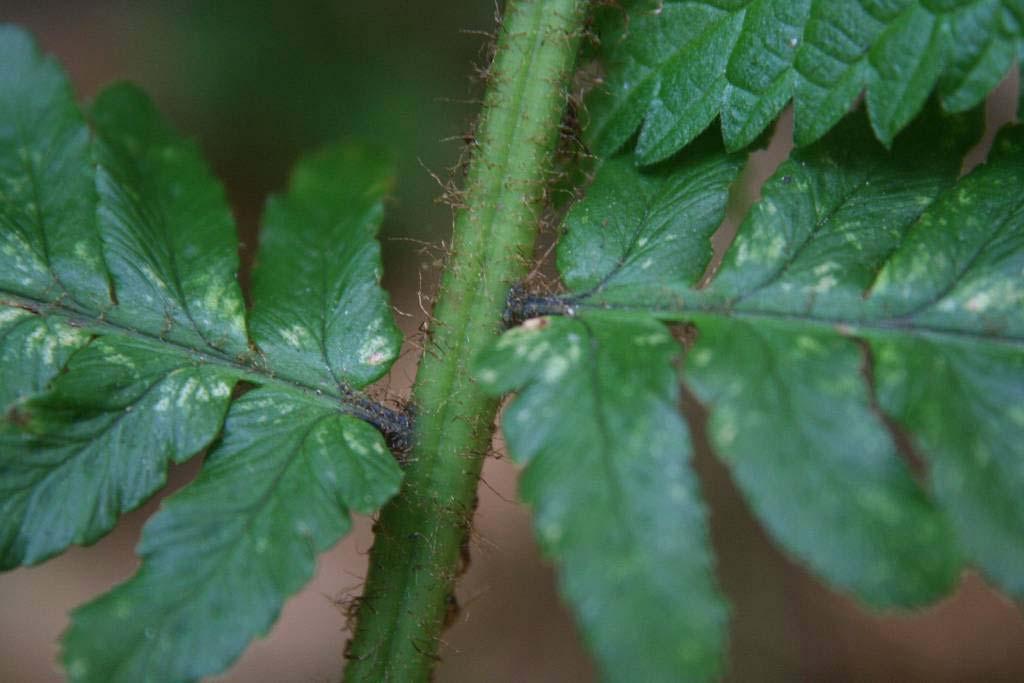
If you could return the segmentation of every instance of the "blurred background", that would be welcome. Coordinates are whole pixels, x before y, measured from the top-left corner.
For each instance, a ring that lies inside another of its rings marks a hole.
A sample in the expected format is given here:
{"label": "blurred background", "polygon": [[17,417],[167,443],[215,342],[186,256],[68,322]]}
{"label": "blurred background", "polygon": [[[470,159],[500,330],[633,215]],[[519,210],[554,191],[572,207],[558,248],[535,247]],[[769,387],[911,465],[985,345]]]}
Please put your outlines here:
{"label": "blurred background", "polygon": [[[471,80],[475,65],[484,65],[496,8],[492,2],[384,0],[368,3],[321,0],[262,1],[134,0],[1,0],[0,21],[25,25],[68,71],[80,97],[87,100],[109,81],[128,79],[141,83],[182,132],[197,140],[227,188],[242,238],[243,261],[251,256],[265,195],[282,190],[296,156],[336,138],[357,138],[392,148],[399,163],[399,181],[383,234],[386,281],[405,333],[413,337],[423,317],[418,299],[431,293],[452,220],[448,208],[435,199],[464,150],[481,88]],[[1024,622],[1020,610],[974,575],[966,575],[958,594],[923,612],[910,615],[873,615],[829,590],[773,548],[704,444],[699,409],[689,406],[698,442],[697,462],[709,504],[722,584],[734,605],[728,681],[941,682],[1024,681]],[[525,508],[515,502],[517,470],[499,454],[486,462],[472,544],[473,562],[457,590],[462,613],[444,638],[437,681],[590,681],[596,678],[565,609],[557,602],[553,572],[536,553]],[[54,661],[68,610],[131,575],[137,566],[132,550],[144,521],[159,505],[156,500],[127,517],[115,532],[91,548],[77,548],[41,566],[0,576],[0,682],[30,683],[62,680]],[[326,682],[339,679],[346,632],[345,604],[359,592],[371,540],[369,519],[357,519],[354,533],[321,559],[315,580],[288,604],[271,635],[255,643],[219,681]],[[769,150],[756,154],[734,199],[732,225],[788,149],[789,127],[784,119]],[[405,396],[414,374],[417,351],[412,344],[381,390],[391,397]],[[1006,81],[989,106],[993,117],[1010,117],[1016,82]],[[188,483],[199,463],[173,469],[169,491]]]}

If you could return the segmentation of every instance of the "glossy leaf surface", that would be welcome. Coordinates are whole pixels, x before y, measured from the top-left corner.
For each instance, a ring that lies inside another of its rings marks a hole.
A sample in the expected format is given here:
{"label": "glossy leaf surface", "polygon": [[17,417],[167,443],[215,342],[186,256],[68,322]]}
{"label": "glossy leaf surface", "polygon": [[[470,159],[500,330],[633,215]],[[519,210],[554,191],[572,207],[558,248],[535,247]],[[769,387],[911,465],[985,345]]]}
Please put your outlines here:
{"label": "glossy leaf surface", "polygon": [[687,680],[711,680],[719,669],[728,610],[715,585],[705,517],[689,462],[688,428],[678,412],[679,393],[673,366],[681,351],[664,327],[644,316],[589,312],[575,318],[538,318],[507,333],[477,360],[476,376],[494,394],[516,389],[518,396],[503,414],[502,425],[511,455],[526,468],[520,483],[520,495],[533,507],[534,521],[543,550],[559,564],[561,585],[606,676],[613,680],[663,680],[685,673]]}
{"label": "glossy leaf surface", "polygon": [[71,353],[88,341],[88,335],[59,319],[42,317],[23,309],[15,307],[0,307],[0,415],[4,415],[16,403],[42,391],[48,383],[65,365]]}
{"label": "glossy leaf surface", "polygon": [[[696,281],[653,274],[641,286],[619,291],[613,288],[568,298],[577,311],[605,307],[647,310],[661,318],[696,320],[700,334],[685,376],[711,411],[711,432],[718,452],[729,461],[740,485],[775,537],[827,577],[877,604],[912,604],[938,596],[952,583],[959,549],[1009,590],[1019,591],[1022,545],[1009,540],[1023,531],[1019,501],[1022,424],[1013,407],[1024,383],[1021,373],[1023,301],[1019,275],[1024,259],[1022,129],[1008,129],[997,139],[988,163],[954,185],[961,155],[972,135],[966,122],[950,122],[936,145],[935,123],[910,130],[889,153],[872,144],[865,128],[852,119],[826,140],[793,156],[768,182],[707,291],[692,289]],[[908,427],[928,462],[926,487],[919,491],[897,453],[878,410]],[[877,404],[861,370],[867,364],[869,381],[878,386]],[[618,246],[608,243],[607,261],[616,262]],[[570,219],[569,232],[594,230]],[[849,563],[850,547],[864,564]],[[957,532],[951,543],[944,519]],[[860,350],[852,337],[860,337],[868,345]]]}
{"label": "glossy leaf surface", "polygon": [[115,85],[99,95],[90,112],[98,136],[95,152],[98,162],[96,182],[99,193],[99,219],[105,255],[116,288],[117,304],[106,316],[114,323],[194,349],[214,350],[237,356],[248,352],[244,318],[244,304],[236,279],[238,267],[237,242],[233,220],[221,187],[210,173],[195,146],[180,139],[160,117],[150,100],[133,85]]}
{"label": "glossy leaf surface", "polygon": [[[238,243],[224,194],[193,144],[179,138],[138,89],[123,84],[102,91],[89,111],[89,129],[74,103],[66,79],[23,32],[3,26],[0,36],[0,387],[0,568],[40,562],[73,544],[91,544],[111,529],[121,514],[138,507],[165,483],[167,466],[212,448],[200,476],[148,525],[140,551],[146,560],[139,576],[81,611],[66,640],[65,660],[72,680],[189,680],[224,669],[254,636],[267,632],[285,600],[311,577],[316,557],[348,531],[347,510],[371,513],[396,492],[402,474],[374,425],[386,432],[391,412],[355,391],[390,368],[400,342],[380,282],[380,257],[375,235],[390,178],[386,163],[360,147],[333,147],[299,165],[290,195],[272,202],[256,290],[264,300],[253,314],[256,347],[250,342],[238,277]],[[316,332],[316,348],[288,356],[274,340],[290,341],[302,324]],[[237,382],[258,385],[229,409]]]}
{"label": "glossy leaf surface", "polygon": [[271,198],[266,211],[254,283],[255,306],[251,318],[252,334],[272,370],[336,395],[348,386],[362,386],[382,376],[397,356],[402,337],[394,324],[386,295],[380,287],[381,266],[380,249],[375,237],[383,215],[382,199],[392,186],[391,164],[376,151],[353,147],[336,147],[300,162],[293,175],[288,195]]}
{"label": "glossy leaf surface", "polygon": [[566,284],[572,291],[607,296],[610,291],[625,297],[644,292],[651,281],[676,280],[689,283],[700,279],[712,254],[710,238],[723,219],[730,186],[739,172],[743,160],[737,155],[724,155],[717,140],[707,136],[680,157],[664,164],[638,172],[629,155],[621,155],[604,162],[588,192],[587,201],[576,204],[566,218],[558,251],[558,267]]}
{"label": "glossy leaf surface", "polygon": [[112,528],[120,514],[138,507],[165,483],[167,463],[184,461],[204,448],[218,434],[235,379],[221,368],[206,368],[148,342],[121,337],[102,337],[74,355],[66,370],[48,391],[18,409],[28,426],[27,434],[6,430],[0,434],[0,543],[3,567],[37,563],[64,550],[69,544],[91,544]]}
{"label": "glossy leaf surface", "polygon": [[[5,425],[0,463],[4,508],[1,520],[4,567],[40,562],[74,543],[90,544],[112,528],[120,514],[139,506],[164,483],[167,462],[180,462],[200,451],[217,436],[239,368],[231,366],[247,349],[240,291],[235,280],[237,242],[221,189],[206,170],[194,148],[176,138],[143,94],[131,86],[116,86],[100,95],[92,110],[96,134],[92,141],[59,68],[39,55],[26,35],[7,27],[0,41],[10,60],[2,73],[13,84],[1,94],[12,145],[0,145],[4,183],[11,188],[31,187],[31,195],[12,193],[3,203],[1,271],[16,278],[1,283],[3,407],[26,433]],[[92,332],[106,335],[86,346]],[[52,386],[47,386],[60,370],[66,370]]]}
{"label": "glossy leaf surface", "polygon": [[875,136],[887,145],[916,116],[933,90],[938,90],[946,110],[958,112],[973,108],[1008,73],[1024,32],[1024,7],[1016,0],[900,0],[893,2],[870,2],[866,0],[717,0],[713,2],[670,2],[639,0],[603,10],[598,16],[606,75],[587,105],[593,121],[587,131],[592,145],[602,154],[616,152],[638,131],[636,159],[645,165],[667,158],[689,143],[719,115],[727,148],[738,149],[751,144],[791,99],[795,102],[795,135],[798,145],[811,144],[839,122],[864,90]]}
{"label": "glossy leaf surface", "polygon": [[371,513],[397,492],[401,474],[378,432],[365,423],[283,389],[255,389],[233,404],[225,424],[223,441],[212,451],[196,481],[170,499],[146,526],[138,550],[144,562],[134,578],[74,612],[70,629],[64,636],[63,660],[71,681],[190,681],[226,668],[255,636],[266,634],[285,601],[313,576],[317,554],[331,547],[349,530],[348,510]]}
{"label": "glossy leaf surface", "polygon": [[93,180],[88,129],[75,103],[69,83],[56,63],[41,56],[28,36],[14,27],[0,25],[0,138],[0,291],[27,296],[43,301],[58,301],[92,310],[109,307],[108,274],[104,265],[96,219],[97,196]]}
{"label": "glossy leaf surface", "polygon": [[[820,142],[795,152],[768,181],[707,289],[697,289],[709,258],[704,241],[723,212],[732,175],[721,172],[731,160],[721,151],[644,170],[619,157],[603,163],[584,200],[569,212],[557,258],[569,292],[547,304],[569,318],[527,320],[525,328],[574,330],[581,338],[597,313],[622,325],[656,325],[655,320],[694,322],[697,339],[685,359],[684,380],[709,410],[709,436],[755,513],[779,543],[834,585],[877,607],[910,607],[932,602],[954,588],[965,562],[974,563],[1006,590],[1019,596],[1024,574],[1020,463],[1024,461],[1024,417],[1017,408],[1024,389],[1021,270],[1024,266],[1023,129],[1009,129],[998,138],[988,163],[958,181],[962,156],[980,132],[977,116],[945,118],[931,109],[887,150],[876,142],[865,116],[851,116]],[[564,435],[593,432],[579,425],[589,405],[561,360],[572,347],[565,339],[531,347],[520,327],[503,337],[504,357],[495,352],[480,359],[479,379],[497,390],[519,390],[503,421],[511,455],[528,462],[523,489],[563,492],[581,475],[580,459],[599,447]],[[564,589],[571,604],[610,610],[623,603],[619,590],[596,584],[585,595]],[[578,467],[574,470],[540,470],[528,459],[543,445]],[[907,429],[925,462],[899,452],[889,420]],[[591,641],[611,678],[626,676],[613,669],[618,644]],[[613,552],[607,542],[581,533],[561,544],[579,543],[593,554]],[[651,353],[639,338],[619,340],[621,356],[642,358]],[[631,616],[649,636],[665,620],[663,611]],[[622,409],[637,426],[647,424],[647,407],[635,399]],[[566,587],[585,573],[555,552]],[[702,668],[673,669],[662,660],[661,677],[707,675]],[[648,475],[619,471],[620,492]],[[628,379],[604,387],[605,400],[616,401]],[[637,259],[637,246],[676,259]],[[630,462],[624,448],[616,448],[612,463]],[[683,458],[676,446],[664,445],[665,457]],[[543,296],[529,302],[532,311],[545,311]],[[703,614],[704,591],[698,589],[696,615]],[[558,376],[551,388],[544,375]]]}
{"label": "glossy leaf surface", "polygon": [[[774,307],[741,298],[735,306],[738,315],[784,317],[792,339],[821,326],[866,339],[877,361],[872,375],[879,388],[879,406],[911,431],[928,461],[932,493],[957,531],[959,543],[969,556],[1005,588],[1020,592],[1023,545],[1010,539],[1023,538],[1020,465],[1024,456],[1024,423],[1014,407],[1024,384],[1024,295],[1019,274],[1024,263],[1024,200],[1019,191],[1024,182],[1024,139],[1020,127],[1001,135],[988,163],[939,196],[919,218],[900,227],[904,238],[882,261],[870,258],[869,250],[848,250],[864,259],[850,267],[823,269],[816,284],[804,285],[784,274],[776,282],[804,291],[802,299],[776,299]],[[844,290],[868,291],[858,308]],[[861,230],[865,238],[886,226],[877,220]]]}
{"label": "glossy leaf surface", "polygon": [[917,606],[940,598],[954,587],[960,575],[960,559],[949,524],[914,480],[880,417],[874,412],[868,387],[860,375],[864,360],[858,346],[836,335],[774,323],[696,318],[701,337],[687,364],[686,380],[710,412],[708,429],[717,453],[729,464],[736,482],[771,535],[823,577],[877,607]]}

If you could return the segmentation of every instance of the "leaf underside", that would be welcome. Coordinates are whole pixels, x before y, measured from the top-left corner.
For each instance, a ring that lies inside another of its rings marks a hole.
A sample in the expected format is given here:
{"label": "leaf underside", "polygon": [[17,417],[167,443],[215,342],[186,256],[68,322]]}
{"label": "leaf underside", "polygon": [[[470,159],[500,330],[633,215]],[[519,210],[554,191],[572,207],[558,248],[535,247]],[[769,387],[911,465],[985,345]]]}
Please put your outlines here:
{"label": "leaf underside", "polygon": [[[2,92],[5,127],[0,141],[5,199],[0,217],[0,299],[4,317],[18,324],[3,339],[2,353],[26,364],[4,370],[13,384],[5,385],[3,409],[27,429],[3,425],[0,469],[5,513],[0,520],[0,556],[4,567],[41,562],[73,543],[91,544],[112,528],[119,515],[141,504],[164,483],[167,462],[182,462],[207,446],[218,433],[237,374],[196,359],[197,354],[213,354],[230,360],[247,349],[242,296],[233,275],[238,265],[233,225],[219,186],[212,180],[194,147],[173,136],[144,95],[130,85],[113,86],[99,96],[91,109],[92,131],[77,109],[65,78],[54,63],[39,57],[29,38],[16,30],[4,28],[0,45],[13,69],[3,71],[12,82]],[[76,196],[64,197],[65,184],[72,184]],[[122,333],[94,337],[101,330],[117,329]]]}
{"label": "leaf underside", "polygon": [[[819,142],[796,151],[769,180],[707,288],[697,289],[711,257],[707,241],[721,219],[737,165],[735,157],[702,141],[667,163],[640,170],[626,153],[603,162],[586,196],[566,217],[557,263],[568,292],[553,304],[570,318],[537,318],[510,332],[478,361],[477,377],[494,392],[518,390],[502,421],[512,457],[526,464],[523,493],[538,511],[538,533],[547,552],[559,563],[565,593],[608,678],[621,678],[637,655],[604,637],[608,627],[590,617],[635,604],[634,622],[651,641],[706,649],[684,669],[677,651],[664,645],[644,663],[653,678],[709,680],[722,643],[711,638],[695,641],[665,614],[692,606],[696,620],[720,603],[712,581],[699,581],[658,608],[645,606],[647,587],[623,574],[594,577],[573,558],[586,552],[615,567],[623,555],[613,539],[629,535],[654,555],[668,543],[705,544],[686,512],[677,511],[670,542],[651,539],[634,530],[632,517],[621,512],[636,481],[650,486],[650,473],[687,460],[678,443],[651,452],[660,432],[678,434],[678,415],[658,412],[634,397],[624,408],[647,433],[633,442],[612,429],[610,467],[627,468],[602,495],[620,498],[608,507],[591,493],[587,517],[561,524],[558,544],[546,540],[547,509],[563,510],[579,481],[607,477],[589,406],[617,400],[624,383],[637,395],[657,392],[672,368],[665,355],[657,378],[642,370],[651,362],[637,329],[659,322],[695,322],[698,339],[685,356],[683,379],[709,411],[709,437],[755,512],[778,543],[836,587],[880,608],[917,606],[936,600],[954,588],[965,562],[973,564],[1012,596],[1024,596],[1024,361],[1024,126],[1002,131],[986,163],[958,181],[962,157],[980,133],[979,116],[943,117],[932,107],[886,149],[875,141],[867,115],[855,113]],[[924,460],[924,471],[899,453],[890,423],[905,429]],[[580,361],[566,364],[566,342],[545,344],[554,329],[586,340]],[[600,359],[613,352],[624,358],[618,382],[586,383],[603,372]]]}
{"label": "leaf underside", "polygon": [[302,161],[293,174],[289,194],[268,200],[261,237],[261,249],[253,277],[254,308],[249,322],[254,340],[265,355],[269,369],[330,393],[343,395],[346,386],[362,386],[382,377],[398,354],[402,337],[393,323],[386,294],[378,285],[381,275],[380,246],[374,238],[383,216],[382,200],[392,187],[391,164],[376,151],[352,147],[336,147]]}
{"label": "leaf underside", "polygon": [[809,145],[831,129],[864,92],[874,134],[886,145],[916,116],[932,91],[937,91],[947,112],[964,112],[978,105],[1009,71],[1024,43],[1024,5],[1018,0],[896,0],[888,3],[865,0],[743,0],[685,1],[637,0],[599,11],[597,19],[605,75],[588,100],[588,140],[595,151],[606,156],[622,148],[639,131],[634,155],[644,165],[665,159],[688,144],[718,116],[727,149],[738,150],[754,142],[791,100],[795,103],[795,138],[798,145]]}
{"label": "leaf underside", "polygon": [[226,668],[254,637],[266,634],[285,600],[311,579],[317,554],[333,546],[349,529],[348,508],[370,513],[397,491],[401,475],[390,458],[380,433],[364,422],[329,409],[286,390],[260,388],[233,403],[226,422],[224,441],[209,455],[197,480],[167,502],[145,527],[138,549],[143,561],[141,570],[129,581],[72,613],[72,626],[63,637],[64,663],[72,680],[136,681],[155,679],[170,682],[188,681]]}
{"label": "leaf underside", "polygon": [[678,412],[679,389],[672,363],[681,351],[665,328],[650,317],[599,311],[568,318],[542,318],[506,333],[492,350],[477,358],[476,374],[485,388],[495,393],[519,390],[518,399],[505,411],[502,422],[510,453],[527,467],[520,482],[520,496],[533,507],[534,521],[543,550],[560,563],[562,591],[575,609],[585,637],[609,678],[616,680],[663,680],[665,671],[686,671],[696,678],[707,679],[719,671],[728,611],[716,589],[704,511],[689,464],[690,449],[687,425]]}
{"label": "leaf underside", "polygon": [[[334,147],[300,162],[287,195],[271,200],[254,280],[257,301],[249,320],[237,281],[238,245],[230,209],[195,145],[178,137],[138,88],[120,84],[102,91],[84,117],[59,66],[41,55],[22,31],[0,25],[0,372],[0,567],[39,563],[74,544],[92,544],[112,528],[120,515],[141,505],[165,483],[167,465],[210,450],[198,479],[173,497],[145,527],[139,551],[144,560],[137,576],[75,612],[61,653],[71,681],[191,680],[224,670],[254,637],[266,633],[286,599],[311,578],[317,556],[348,531],[348,509],[371,513],[397,492],[401,473],[377,429],[364,422],[366,403],[356,390],[383,375],[394,361],[401,341],[379,282],[381,200],[391,185],[389,165],[370,149]],[[232,404],[239,380],[258,385]]]}
{"label": "leaf underside", "polygon": [[[712,409],[711,432],[717,449],[734,463],[738,478],[757,507],[770,505],[756,471],[765,440],[754,443],[756,412],[741,410],[753,393],[729,387],[738,367],[760,357],[762,372],[749,375],[754,383],[775,375],[774,387],[795,385],[774,401],[795,400],[810,414],[838,420],[837,424],[804,419],[801,438],[828,438],[816,448],[792,449],[868,463],[869,434],[885,435],[880,417],[869,430],[849,412],[855,408],[884,414],[906,429],[928,462],[927,492],[956,536],[956,543],[931,543],[928,559],[958,548],[1002,587],[1018,596],[1024,588],[1024,511],[1019,494],[1024,484],[1024,414],[1018,408],[1024,395],[1024,294],[1020,276],[1024,261],[1024,128],[1005,129],[996,141],[988,162],[954,185],[957,156],[925,163],[929,151],[937,153],[933,129],[904,151],[905,176],[890,170],[901,166],[899,146],[884,170],[857,177],[854,164],[844,163],[834,191],[807,183],[822,162],[813,149],[780,167],[742,229],[715,280],[689,303],[703,334],[687,366],[687,379]],[[822,370],[818,395],[793,379],[819,363],[841,365],[841,356],[848,356],[846,373]],[[907,524],[914,517],[874,497],[859,502],[877,518]],[[765,514],[770,529],[790,522]],[[867,382],[874,382],[877,405],[870,402]],[[878,454],[893,453],[890,438]],[[731,341],[722,348],[713,345],[727,336]]]}

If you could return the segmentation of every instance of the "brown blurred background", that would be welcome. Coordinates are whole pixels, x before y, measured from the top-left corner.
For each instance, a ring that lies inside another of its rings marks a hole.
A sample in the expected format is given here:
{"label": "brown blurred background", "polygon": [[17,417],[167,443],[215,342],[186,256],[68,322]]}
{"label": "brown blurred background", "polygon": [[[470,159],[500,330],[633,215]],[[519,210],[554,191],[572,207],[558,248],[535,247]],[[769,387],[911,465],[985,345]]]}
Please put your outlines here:
{"label": "brown blurred background", "polygon": [[[349,136],[391,147],[399,161],[399,184],[384,231],[386,281],[406,334],[414,335],[422,318],[417,293],[430,293],[439,263],[437,245],[450,232],[450,211],[434,201],[441,192],[431,173],[445,179],[463,149],[462,134],[469,131],[479,90],[469,79],[474,63],[483,64],[495,9],[491,2],[386,0],[361,4],[340,0],[222,1],[2,0],[0,21],[24,24],[68,69],[80,97],[89,98],[107,82],[126,78],[141,83],[182,132],[197,139],[227,187],[238,220],[246,257],[253,247],[262,204],[268,192],[279,191],[296,156],[328,140]],[[922,682],[1024,681],[1024,622],[1020,610],[973,575],[966,576],[957,595],[915,615],[872,615],[826,588],[773,548],[737,495],[726,472],[707,451],[696,413],[699,469],[709,504],[722,584],[734,604],[728,681]],[[445,636],[438,681],[590,681],[596,678],[564,608],[557,603],[552,572],[536,553],[525,508],[515,502],[516,468],[498,456],[486,463],[472,545],[473,561],[459,588],[460,618]],[[0,576],[0,683],[62,680],[53,658],[68,610],[130,575],[137,564],[132,552],[142,524],[159,503],[154,501],[127,517],[114,533],[92,548],[74,550],[39,567]],[[346,634],[343,604],[359,590],[371,541],[369,519],[357,519],[354,533],[322,558],[314,582],[288,603],[272,634],[255,643],[219,681],[325,682],[338,680]],[[756,154],[730,212],[735,220],[788,149],[789,128],[784,121],[769,151]],[[382,390],[397,398],[405,394],[415,371],[416,351],[410,347]],[[998,119],[1011,117],[1016,84],[1007,80],[989,108]],[[186,483],[198,470],[196,463],[173,469],[171,490]]]}

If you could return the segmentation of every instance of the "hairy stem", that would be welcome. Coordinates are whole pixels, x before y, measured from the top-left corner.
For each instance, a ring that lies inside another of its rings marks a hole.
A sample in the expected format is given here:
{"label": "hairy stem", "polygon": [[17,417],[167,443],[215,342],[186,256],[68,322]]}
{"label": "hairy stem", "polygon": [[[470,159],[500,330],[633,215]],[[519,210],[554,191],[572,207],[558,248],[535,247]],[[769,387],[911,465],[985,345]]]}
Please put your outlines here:
{"label": "hairy stem", "polygon": [[450,607],[475,504],[479,474],[492,434],[497,402],[482,393],[469,376],[470,359],[499,334],[508,287],[525,274],[533,248],[547,178],[565,105],[565,93],[575,60],[586,4],[584,0],[509,0],[493,61],[463,206],[456,216],[451,253],[434,311],[431,342],[421,362],[412,398],[418,411],[415,443],[401,494],[383,510],[378,521],[367,582],[358,612],[355,634],[347,649],[347,681],[419,681],[428,679],[436,661],[439,639]]}

